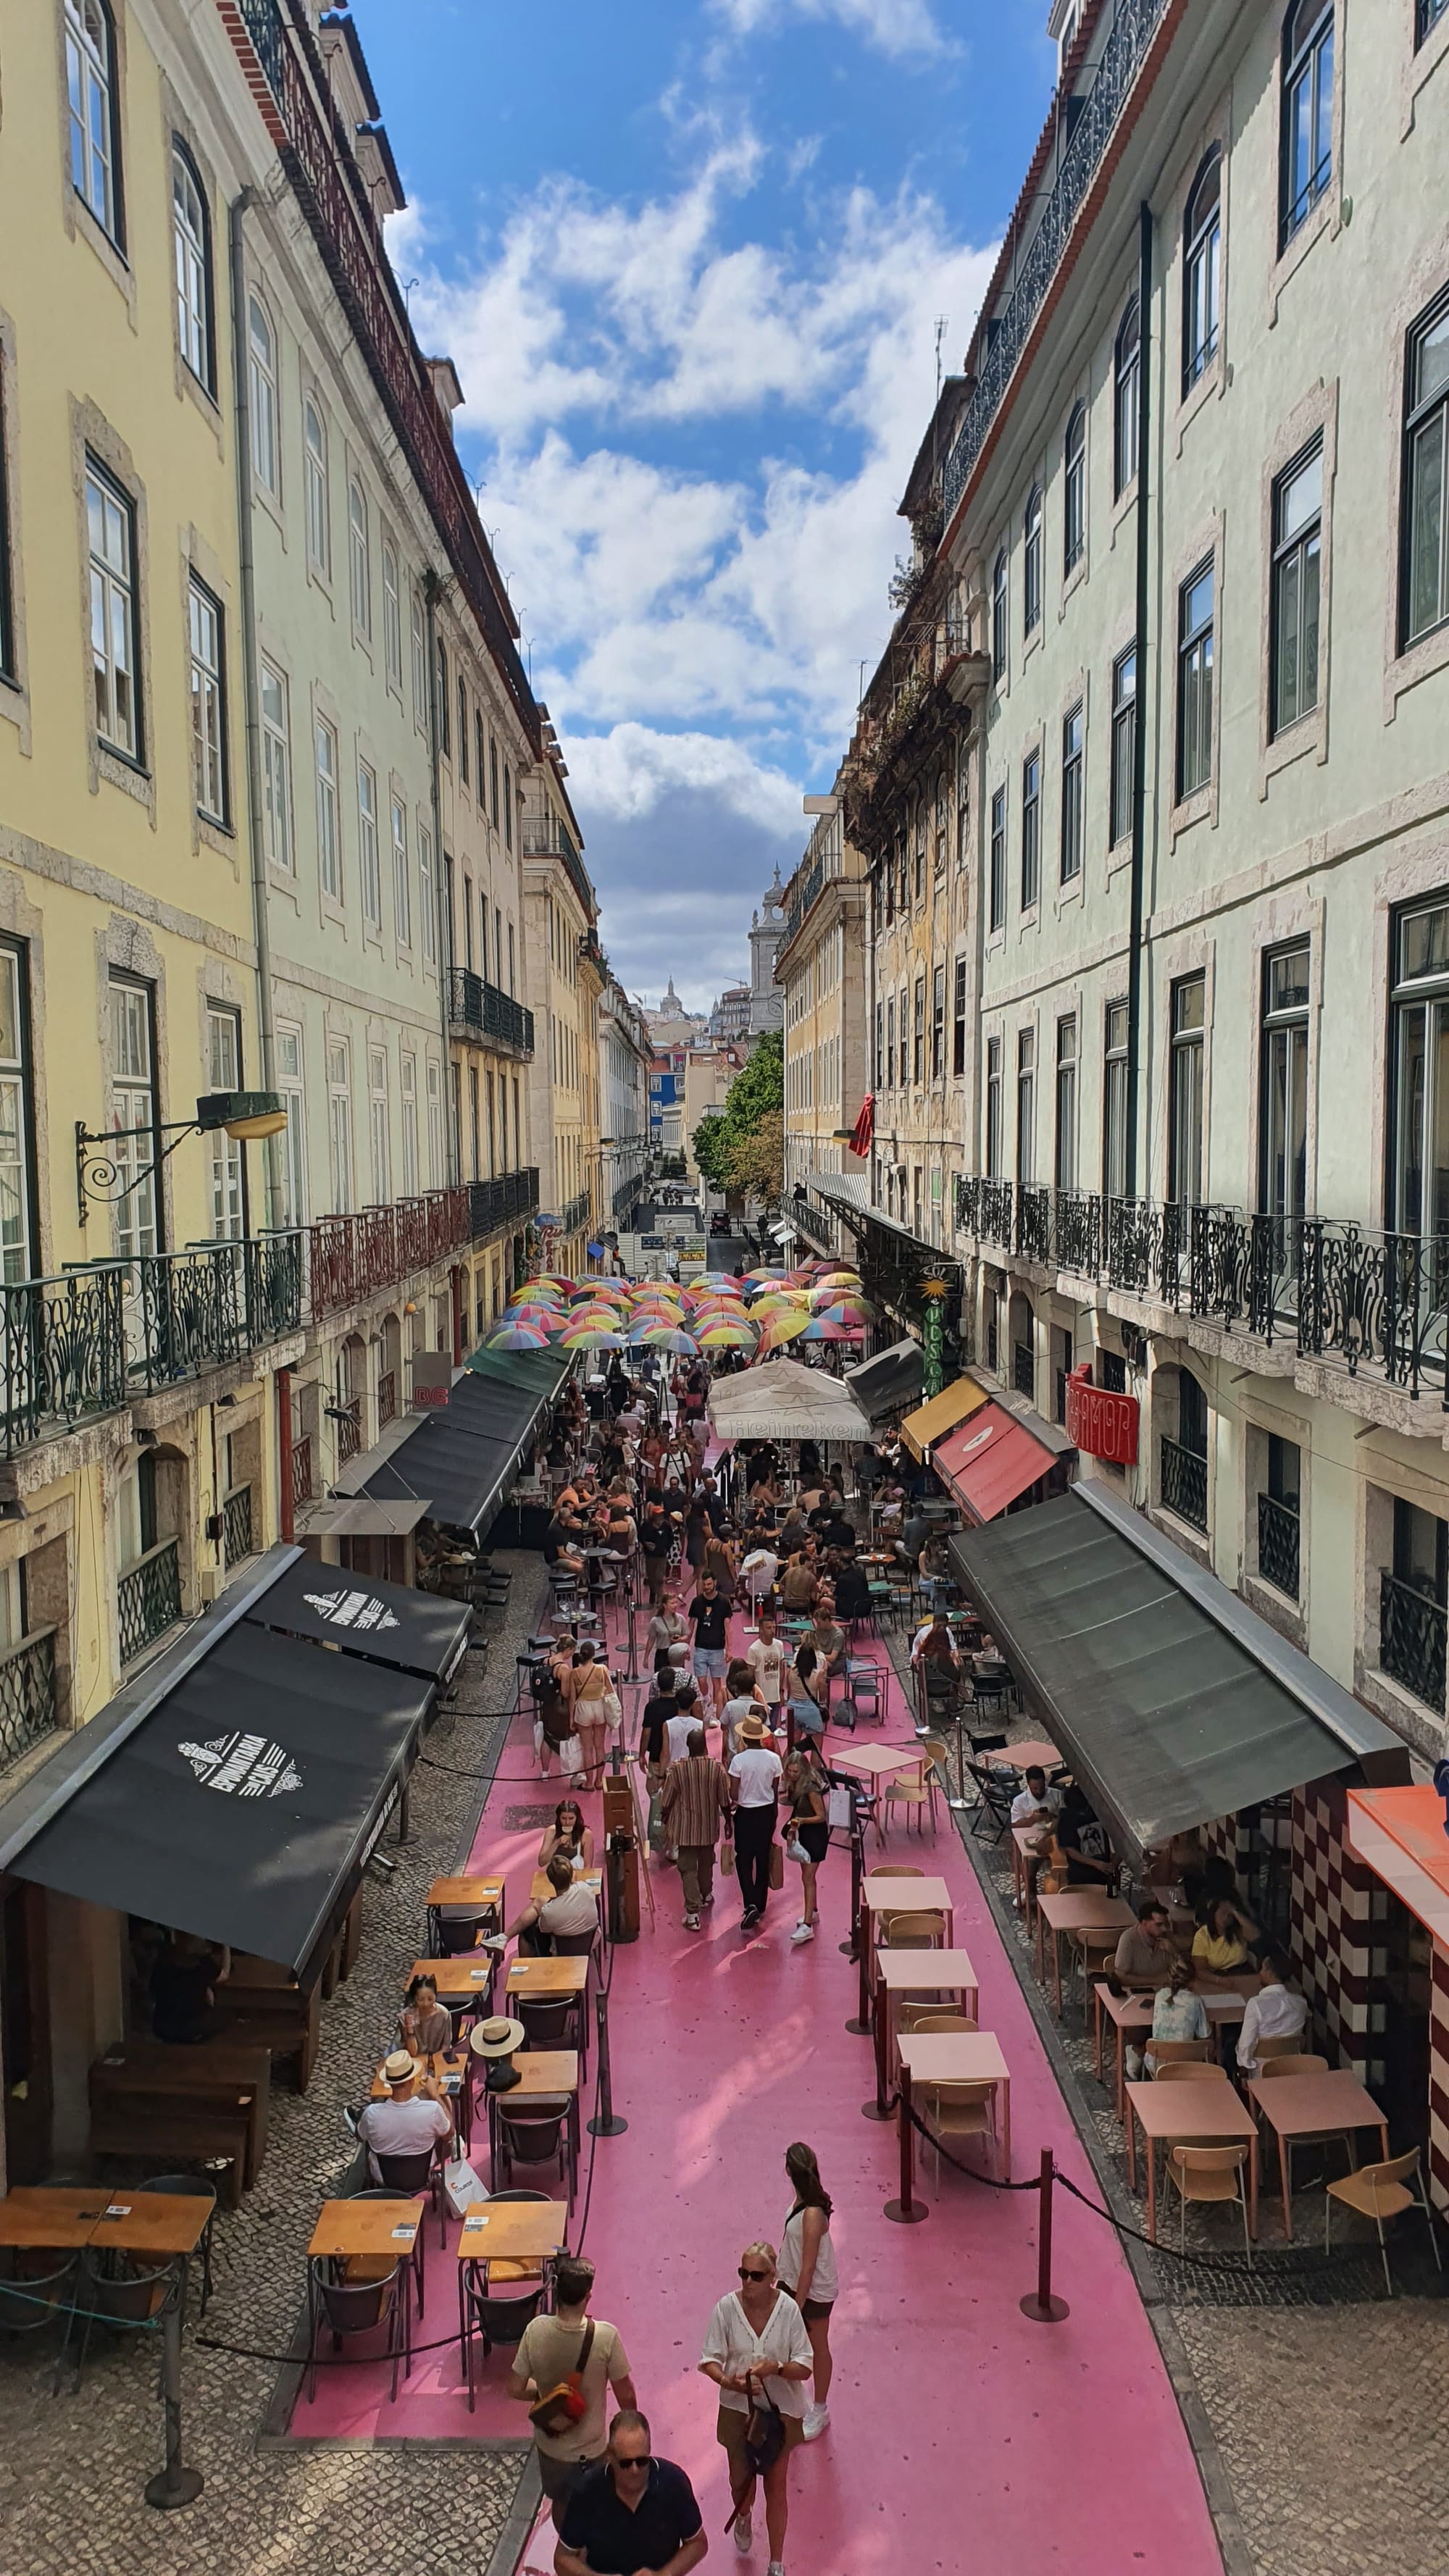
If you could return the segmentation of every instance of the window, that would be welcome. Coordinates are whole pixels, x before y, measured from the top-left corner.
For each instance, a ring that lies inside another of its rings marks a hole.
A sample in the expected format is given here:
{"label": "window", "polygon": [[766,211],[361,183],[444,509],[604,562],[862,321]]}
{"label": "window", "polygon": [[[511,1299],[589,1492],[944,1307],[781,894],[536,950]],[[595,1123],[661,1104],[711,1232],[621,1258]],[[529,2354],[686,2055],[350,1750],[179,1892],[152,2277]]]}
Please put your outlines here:
{"label": "window", "polygon": [[437,962],[437,895],[434,877],[431,835],[426,826],[420,823],[418,829],[419,904],[420,908],[423,957],[429,964]]}
{"label": "window", "polygon": [[1077,1077],[1077,1022],[1074,1014],[1058,1021],[1056,1034],[1055,1185],[1059,1191],[1072,1191],[1076,1186]]}
{"label": "window", "polygon": [[1060,877],[1064,884],[1080,876],[1083,860],[1083,765],[1084,713],[1080,701],[1063,719],[1062,740]]}
{"label": "window", "polygon": [[1007,862],[1006,843],[1007,791],[1004,786],[995,790],[992,796],[989,853],[988,928],[992,933],[1004,928],[1006,913],[1006,882]]}
{"label": "window", "polygon": [[1024,634],[1029,636],[1040,624],[1042,605],[1043,497],[1040,488],[1034,488],[1026,506],[1023,582],[1024,608]]}
{"label": "window", "polygon": [[355,631],[370,637],[372,626],[370,548],[367,503],[361,487],[354,477],[348,489],[349,551],[349,594],[352,621]]}
{"label": "window", "polygon": [[918,903],[924,901],[927,812],[925,800],[921,798],[917,802],[915,818],[914,873],[914,900]]}
{"label": "window", "polygon": [[1069,418],[1064,447],[1064,573],[1070,574],[1084,552],[1086,525],[1086,420],[1085,405],[1078,404]]}
{"label": "window", "polygon": [[338,801],[338,756],[336,735],[329,723],[318,719],[314,729],[316,776],[319,878],[323,892],[340,903],[342,891]]}
{"label": "window", "polygon": [[[219,1130],[210,1135],[210,1188],[212,1235],[219,1240],[240,1240],[246,1232],[245,1214],[243,1145]],[[214,1091],[239,1091],[242,1087],[241,1027],[238,1012],[227,1006],[208,1001],[207,1014],[209,1087]]]}
{"label": "window", "polygon": [[411,897],[408,855],[406,807],[399,798],[391,799],[392,868],[393,879],[395,936],[399,947],[410,948],[412,940]]}
{"label": "window", "polygon": [[172,159],[173,228],[176,271],[178,342],[182,356],[194,377],[209,391],[214,391],[212,348],[212,309],[209,217],[197,174],[183,145],[173,140]]}
{"label": "window", "polygon": [[965,1075],[967,1068],[968,1002],[967,959],[961,956],[955,963],[953,1003],[952,1074],[958,1078]]}
{"label": "window", "polygon": [[295,1227],[305,1221],[307,1206],[305,1178],[305,1098],[303,1036],[300,1027],[279,1023],[276,1034],[277,1087],[287,1112],[287,1126],[279,1142],[281,1191],[280,1223]]}
{"label": "window", "polygon": [[440,637],[437,644],[438,713],[439,749],[443,757],[452,758],[451,713],[449,695],[449,671],[446,648]]}
{"label": "window", "polygon": [[492,822],[496,830],[500,821],[500,779],[499,756],[496,738],[490,736],[489,750],[490,804]]}
{"label": "window", "polygon": [[1266,954],[1263,962],[1261,1082],[1260,1208],[1270,1214],[1301,1218],[1306,1208],[1306,1146],[1309,1032],[1309,942]]}
{"label": "window", "polygon": [[100,740],[136,763],[143,757],[137,677],[139,667],[134,505],[95,460],[86,457],[86,488],[95,727]]}
{"label": "window", "polygon": [[1181,586],[1179,613],[1177,783],[1178,799],[1185,799],[1208,783],[1212,773],[1213,733],[1214,568],[1209,559]]}
{"label": "window", "polygon": [[882,1002],[876,1001],[874,1017],[873,1086],[877,1094],[884,1090],[886,1079],[884,1044],[884,1006]]}
{"label": "window", "polygon": [[155,1176],[160,1151],[159,1108],[155,1072],[154,998],[149,985],[114,974],[110,980],[112,1067],[112,1154],[120,1184],[115,1198],[117,1250],[124,1260],[155,1254],[161,1247],[159,1203]]}
{"label": "window", "polygon": [[291,781],[287,682],[271,664],[262,661],[259,674],[264,840],[268,863],[289,873],[293,866],[290,793]]}
{"label": "window", "polygon": [[397,552],[391,541],[384,539],[381,549],[384,637],[384,665],[387,684],[400,694],[402,685],[402,636],[400,580]]}
{"label": "window", "polygon": [[0,678],[16,679],[16,640],[14,622],[12,572],[12,541],[6,471],[6,412],[7,392],[3,355],[0,351]]}
{"label": "window", "polygon": [[70,144],[70,167],[73,187],[107,235],[122,247],[118,141],[118,109],[112,20],[101,0],[65,0],[64,25]]}
{"label": "window", "polygon": [[1136,477],[1138,456],[1141,344],[1139,300],[1134,293],[1127,306],[1117,333],[1114,356],[1114,497],[1120,498]]}
{"label": "window", "polygon": [[460,672],[457,681],[458,764],[461,785],[470,785],[468,724],[468,699],[465,681]]}
{"label": "window", "polygon": [[363,914],[367,924],[381,928],[381,893],[376,776],[371,767],[359,762],[357,777],[359,844],[359,882]]}
{"label": "window", "polygon": [[1023,911],[1033,908],[1039,899],[1040,887],[1040,793],[1041,761],[1039,751],[1033,751],[1023,763],[1022,808],[1021,902]]}
{"label": "window", "polygon": [[1391,1227],[1406,1233],[1449,1233],[1449,903],[1442,899],[1397,916],[1394,929],[1391,1059]]}
{"label": "window", "polygon": [[432,1186],[441,1186],[446,1176],[441,1067],[437,1061],[429,1058],[426,1069],[428,1140],[430,1174]]}
{"label": "window", "polygon": [[1016,1178],[1019,1185],[1032,1186],[1034,1179],[1035,1116],[1035,1028],[1024,1028],[1017,1033],[1017,1097]]}
{"label": "window", "polygon": [[912,1036],[913,1078],[917,1086],[924,1085],[926,1044],[925,1029],[925,979],[923,975],[916,977],[914,984]]}
{"label": "window", "polygon": [[514,836],[513,801],[512,779],[509,765],[505,762],[503,772],[503,812],[505,843],[507,848],[512,849]]}
{"label": "window", "polygon": [[1417,0],[1415,40],[1416,46],[1422,45],[1449,5],[1449,0]]}
{"label": "window", "polygon": [[411,1197],[417,1194],[419,1184],[416,1056],[405,1051],[400,1059],[401,1163],[401,1184],[403,1197]]}
{"label": "window", "polygon": [[910,1078],[909,994],[907,987],[902,986],[899,997],[899,1078],[902,1089],[908,1085]]}
{"label": "window", "polygon": [[1287,245],[1324,193],[1331,177],[1334,56],[1333,0],[1297,0],[1286,20],[1283,49],[1281,151],[1281,243]]}
{"label": "window", "polygon": [[1323,457],[1321,437],[1277,478],[1273,492],[1273,548],[1271,619],[1271,730],[1276,737],[1314,709],[1318,696],[1320,569]]}
{"label": "window", "polygon": [[999,552],[994,566],[992,592],[992,660],[993,678],[999,680],[1006,674],[1009,630],[1008,623],[1008,559],[1004,546]]}
{"label": "window", "polygon": [[1204,1071],[1205,981],[1200,973],[1174,982],[1171,997],[1170,1146],[1169,1197],[1181,1207],[1190,1207],[1202,1204],[1204,1172]]}
{"label": "window", "polygon": [[1137,658],[1135,645],[1126,649],[1114,662],[1112,674],[1111,759],[1109,806],[1109,844],[1115,847],[1132,833],[1135,804],[1135,766]]}
{"label": "window", "polygon": [[421,730],[426,730],[428,719],[428,680],[425,612],[421,595],[415,586],[411,590],[410,619],[413,693],[415,721]]}
{"label": "window", "polygon": [[896,1082],[896,1003],[893,995],[886,1003],[886,1054],[885,1081],[893,1089]]}
{"label": "window", "polygon": [[471,879],[464,875],[461,907],[463,930],[464,962],[465,970],[472,971],[474,964],[473,933],[473,888]]}
{"label": "window", "polygon": [[1402,643],[1407,646],[1449,618],[1449,297],[1447,293],[1409,335],[1406,372],[1403,507]]}
{"label": "window", "polygon": [[1183,391],[1187,393],[1211,365],[1217,353],[1220,327],[1221,227],[1221,154],[1215,146],[1202,163],[1187,202],[1184,232]]}
{"label": "window", "polygon": [[304,402],[304,510],[307,553],[312,565],[325,574],[330,573],[330,538],[325,430],[318,405],[309,397]]}
{"label": "window", "polygon": [[475,707],[473,715],[474,767],[478,805],[481,814],[484,804],[486,768],[485,763],[485,729],[481,709]]}
{"label": "window", "polygon": [[369,1048],[369,1117],[373,1203],[380,1206],[388,1203],[390,1196],[390,1146],[387,1059],[385,1048]]}
{"label": "window", "polygon": [[1206,1459],[1208,1452],[1208,1406],[1205,1391],[1190,1371],[1180,1370],[1178,1377],[1179,1415],[1179,1445],[1197,1458]]}
{"label": "window", "polygon": [[267,313],[255,294],[248,299],[248,396],[251,466],[255,482],[275,497],[279,494],[277,422],[278,410],[275,339]]}
{"label": "window", "polygon": [[933,1082],[942,1081],[945,1072],[946,1012],[946,967],[938,964],[933,970],[932,983],[931,1048],[931,1078]]}
{"label": "window", "polygon": [[333,1212],[344,1213],[351,1209],[353,1197],[350,1074],[350,1050],[346,1040],[331,1040],[327,1049],[329,1160]]}
{"label": "window", "polygon": [[33,1137],[33,1098],[29,1054],[28,963],[26,952],[21,946],[0,942],[0,1278],[8,1284],[28,1279],[35,1274],[32,1172]]}
{"label": "window", "polygon": [[1128,1194],[1127,1141],[1130,1069],[1129,1062],[1129,1011],[1126,1001],[1108,1003],[1105,1016],[1103,1115],[1103,1190],[1109,1198],[1122,1198]]}
{"label": "window", "polygon": [[189,651],[193,756],[196,803],[200,813],[224,826],[228,819],[227,766],[222,613],[214,597],[193,575],[188,583]]}

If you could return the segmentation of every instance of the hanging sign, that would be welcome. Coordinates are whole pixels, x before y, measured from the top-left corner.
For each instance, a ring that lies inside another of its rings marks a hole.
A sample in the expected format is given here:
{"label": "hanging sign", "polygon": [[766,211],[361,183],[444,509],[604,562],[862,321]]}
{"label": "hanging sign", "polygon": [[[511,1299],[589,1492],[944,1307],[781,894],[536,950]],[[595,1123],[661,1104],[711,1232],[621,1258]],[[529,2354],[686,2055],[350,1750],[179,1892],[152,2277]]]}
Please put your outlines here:
{"label": "hanging sign", "polygon": [[1137,1464],[1140,1405],[1136,1397],[1097,1386],[1092,1382],[1089,1365],[1084,1363],[1069,1373],[1066,1382],[1065,1428],[1068,1438],[1081,1453],[1123,1466]]}

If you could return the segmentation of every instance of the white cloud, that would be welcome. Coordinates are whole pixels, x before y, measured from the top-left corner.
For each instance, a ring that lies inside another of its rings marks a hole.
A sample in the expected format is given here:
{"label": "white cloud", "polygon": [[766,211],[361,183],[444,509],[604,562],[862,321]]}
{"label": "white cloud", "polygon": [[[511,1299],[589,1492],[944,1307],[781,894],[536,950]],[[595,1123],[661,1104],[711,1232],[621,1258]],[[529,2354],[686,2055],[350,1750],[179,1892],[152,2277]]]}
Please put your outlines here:
{"label": "white cloud", "polygon": [[800,839],[803,831],[799,785],[782,770],[757,760],[743,743],[702,732],[668,734],[635,721],[624,721],[602,736],[575,736],[569,743],[571,782],[580,800],[622,822],[646,821],[668,794],[678,791],[705,791],[728,812],[784,840]]}
{"label": "white cloud", "polygon": [[735,33],[747,35],[775,27],[792,14],[815,20],[831,20],[861,35],[892,56],[939,54],[946,49],[946,39],[937,24],[927,0],[716,0],[716,4]]}

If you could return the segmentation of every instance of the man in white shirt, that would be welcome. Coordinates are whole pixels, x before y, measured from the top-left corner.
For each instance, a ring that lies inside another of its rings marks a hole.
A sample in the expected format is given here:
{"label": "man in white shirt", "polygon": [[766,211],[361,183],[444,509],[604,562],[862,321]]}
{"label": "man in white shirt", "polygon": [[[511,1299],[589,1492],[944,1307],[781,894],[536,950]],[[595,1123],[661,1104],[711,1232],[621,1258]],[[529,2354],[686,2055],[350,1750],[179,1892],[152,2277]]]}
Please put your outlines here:
{"label": "man in white shirt", "polygon": [[784,1678],[787,1652],[777,1633],[773,1615],[767,1611],[760,1614],[758,1634],[746,1648],[743,1660],[749,1665],[762,1700],[769,1709],[778,1708],[785,1696]]}
{"label": "man in white shirt", "polygon": [[430,2075],[419,2080],[411,2052],[401,2049],[390,2054],[382,2069],[390,2090],[387,2099],[367,2105],[357,2122],[357,2135],[367,2148],[371,2180],[378,2185],[384,2180],[377,2158],[383,2156],[419,2154],[452,2135],[452,2116]]}
{"label": "man in white shirt", "polygon": [[599,1920],[597,1899],[592,1889],[574,1876],[572,1864],[565,1854],[557,1852],[547,1865],[546,1874],[553,1892],[549,1897],[529,1904],[508,1929],[505,1937],[538,1933],[546,1947],[556,1935],[578,1935],[597,1932]]}
{"label": "man in white shirt", "polygon": [[1258,2044],[1265,2039],[1300,2038],[1306,2028],[1308,2006],[1302,1994],[1292,1991],[1285,1982],[1291,1971],[1288,1961],[1279,1953],[1268,1953],[1259,1971],[1257,1990],[1248,1996],[1237,2048],[1237,2064],[1250,2079],[1262,2072]]}
{"label": "man in white shirt", "polygon": [[1049,1821],[1061,1809],[1062,1797],[1060,1789],[1048,1786],[1044,1770],[1034,1765],[1025,1772],[1023,1789],[1013,1798],[1010,1810],[1010,1821],[1013,1826]]}
{"label": "man in white shirt", "polygon": [[742,1932],[752,1933],[764,1919],[770,1884],[770,1855],[776,1820],[778,1790],[784,1768],[777,1753],[766,1746],[764,1721],[757,1715],[747,1715],[738,1729],[740,1747],[728,1765],[735,1810],[736,1869],[743,1901]]}

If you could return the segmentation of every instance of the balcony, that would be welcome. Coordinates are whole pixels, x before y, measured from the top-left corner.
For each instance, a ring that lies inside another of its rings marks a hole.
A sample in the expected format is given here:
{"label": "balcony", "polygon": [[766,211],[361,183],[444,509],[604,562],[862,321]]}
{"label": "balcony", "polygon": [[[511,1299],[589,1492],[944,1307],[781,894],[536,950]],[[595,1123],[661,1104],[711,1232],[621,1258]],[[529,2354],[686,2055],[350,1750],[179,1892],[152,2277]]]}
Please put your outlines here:
{"label": "balcony", "polygon": [[59,1719],[55,1656],[55,1628],[39,1631],[0,1657],[0,1771],[7,1768],[38,1743],[57,1730]]}
{"label": "balcony", "polygon": [[558,1232],[567,1237],[589,1223],[591,1212],[591,1193],[586,1189],[575,1196],[559,1213],[555,1221]]}
{"label": "balcony", "polygon": [[390,1370],[379,1374],[377,1389],[377,1424],[379,1432],[397,1416],[396,1373]]}
{"label": "balcony", "polygon": [[537,1167],[527,1167],[468,1185],[472,1241],[477,1243],[485,1241],[498,1232],[534,1214],[538,1207],[539,1185]]}
{"label": "balcony", "polygon": [[557,857],[562,861],[586,910],[592,911],[596,900],[593,887],[573,838],[559,818],[551,814],[525,818],[522,825],[522,845],[524,857]]}
{"label": "balcony", "polygon": [[1205,1535],[1208,1529],[1207,1461],[1205,1456],[1163,1435],[1160,1442],[1162,1506]]}
{"label": "balcony", "polygon": [[1070,103],[1077,113],[1054,182],[1041,207],[1035,231],[1020,252],[1014,246],[1015,272],[1012,290],[1002,309],[985,324],[979,372],[943,475],[943,497],[947,517],[954,510],[1002,404],[1037,319],[1066,258],[1078,216],[1106,156],[1121,115],[1168,5],[1166,0],[1119,0],[1090,89]]}
{"label": "balcony", "polygon": [[252,1487],[248,1485],[233,1490],[224,1500],[222,1514],[222,1540],[224,1564],[229,1569],[252,1554],[254,1546]]}
{"label": "balcony", "polygon": [[1015,1249],[1022,1257],[1041,1265],[1049,1264],[1052,1256],[1052,1192],[1044,1186],[1019,1183],[1016,1189],[1016,1232]]}
{"label": "balcony", "polygon": [[1445,1707],[1446,1627],[1449,1623],[1444,1606],[1386,1570],[1381,1576],[1379,1664],[1382,1671],[1425,1705],[1442,1713]]}
{"label": "balcony", "polygon": [[339,1469],[360,1453],[362,1442],[361,1417],[361,1399],[353,1396],[332,1409],[335,1437],[336,1462]]}
{"label": "balcony", "polygon": [[449,979],[449,1026],[452,1037],[471,1043],[491,1043],[505,1048],[522,1058],[530,1058],[534,1051],[534,1014],[513,997],[466,968],[452,968]]}
{"label": "balcony", "polygon": [[1035,1402],[1035,1354],[1032,1344],[1014,1344],[1012,1358],[1012,1383],[1015,1391],[1029,1402]]}
{"label": "balcony", "polygon": [[382,1294],[402,1280],[434,1266],[475,1239],[468,1186],[458,1186],[351,1214],[322,1218],[308,1227],[308,1301],[311,1317],[317,1321]]}
{"label": "balcony", "polygon": [[130,1663],[182,1617],[182,1609],[177,1540],[171,1537],[152,1547],[118,1579],[117,1600],[120,1664]]}
{"label": "balcony", "polygon": [[293,1438],[291,1457],[291,1494],[294,1507],[305,1504],[314,1497],[313,1445],[310,1436]]}
{"label": "balcony", "polygon": [[1300,1574],[1300,1517],[1297,1511],[1269,1494],[1261,1493],[1257,1496],[1258,1518],[1258,1572],[1261,1579],[1292,1601],[1298,1601]]}

